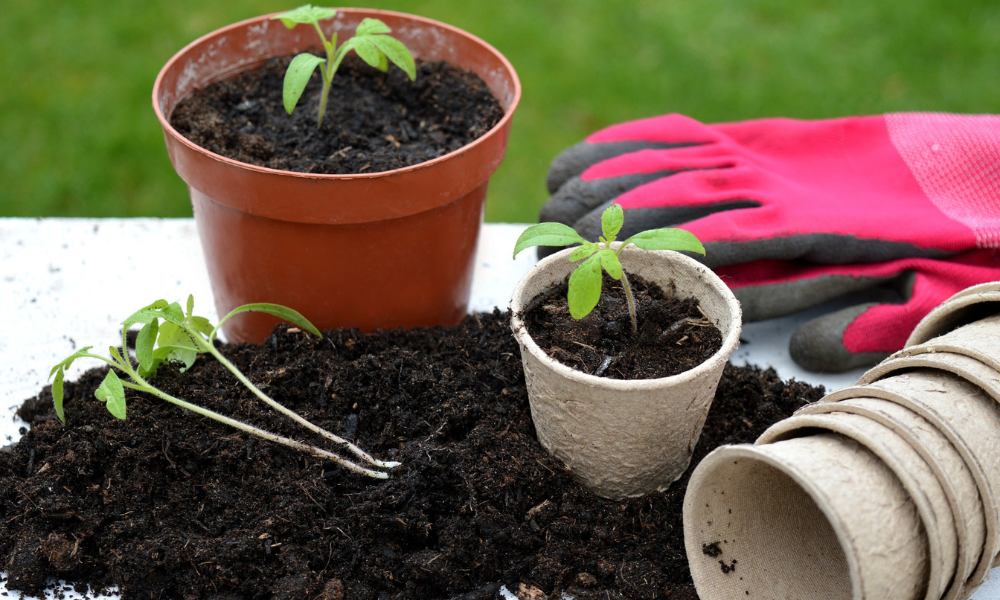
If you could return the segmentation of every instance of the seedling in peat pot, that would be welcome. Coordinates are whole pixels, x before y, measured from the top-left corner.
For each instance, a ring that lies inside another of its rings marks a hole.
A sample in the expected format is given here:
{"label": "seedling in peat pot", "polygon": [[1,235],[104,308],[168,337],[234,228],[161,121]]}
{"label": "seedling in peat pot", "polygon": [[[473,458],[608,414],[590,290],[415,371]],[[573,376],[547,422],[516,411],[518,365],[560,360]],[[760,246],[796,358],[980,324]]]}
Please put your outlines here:
{"label": "seedling in peat pot", "polygon": [[316,7],[308,4],[276,16],[287,28],[292,29],[298,24],[313,25],[319,36],[326,51],[327,59],[308,53],[296,55],[289,65],[285,75],[283,87],[283,102],[287,113],[292,113],[316,67],[320,67],[323,87],[318,112],[317,126],[322,125],[326,110],[329,92],[335,74],[345,56],[352,50],[367,63],[383,72],[387,72],[389,60],[395,64],[407,74],[411,81],[416,79],[415,62],[413,56],[403,43],[388,35],[392,30],[381,20],[370,18],[363,19],[356,29],[354,36],[337,48],[337,34],[333,33],[330,39],[326,38],[318,22],[336,16],[335,9]]}
{"label": "seedling in peat pot", "polygon": [[522,233],[515,244],[514,257],[524,249],[534,246],[568,246],[574,244],[583,244],[569,255],[569,261],[575,262],[585,259],[571,274],[568,286],[568,303],[571,316],[576,319],[581,319],[589,314],[597,306],[602,289],[602,267],[613,278],[622,282],[626,295],[633,333],[637,332],[636,308],[630,284],[618,256],[629,243],[646,250],[667,250],[686,251],[705,254],[704,247],[696,236],[682,229],[668,228],[643,231],[628,238],[615,250],[611,246],[624,223],[624,212],[620,205],[613,203],[603,212],[601,220],[603,236],[596,242],[588,242],[569,226],[560,223],[548,222],[531,226]]}
{"label": "seedling in peat pot", "polygon": [[[198,354],[209,353],[224,366],[259,399],[305,428],[326,438],[340,449],[349,451],[366,464],[377,469],[393,469],[401,463],[379,461],[348,441],[310,422],[266,395],[215,348],[214,341],[222,325],[234,315],[254,311],[267,313],[286,320],[319,337],[321,333],[300,313],[283,306],[263,303],[243,305],[233,310],[214,327],[206,318],[193,315],[194,298],[189,295],[185,312],[179,304],[159,300],[137,311],[122,323],[122,352],[113,346],[109,348],[110,358],[90,353],[91,346],[83,348],[54,366],[50,373],[55,410],[60,420],[65,423],[63,382],[65,370],[78,358],[99,359],[112,367],[94,394],[116,418],[125,420],[127,410],[124,388],[145,392],[179,406],[251,434],[335,462],[353,471],[382,480],[388,477],[387,473],[363,466],[332,452],[267,431],[170,395],[156,388],[147,381],[165,361],[183,362],[187,369],[193,364]],[[134,366],[125,349],[127,329],[136,324],[143,324],[136,339],[135,350],[138,367]],[[116,370],[128,377],[123,382]]]}

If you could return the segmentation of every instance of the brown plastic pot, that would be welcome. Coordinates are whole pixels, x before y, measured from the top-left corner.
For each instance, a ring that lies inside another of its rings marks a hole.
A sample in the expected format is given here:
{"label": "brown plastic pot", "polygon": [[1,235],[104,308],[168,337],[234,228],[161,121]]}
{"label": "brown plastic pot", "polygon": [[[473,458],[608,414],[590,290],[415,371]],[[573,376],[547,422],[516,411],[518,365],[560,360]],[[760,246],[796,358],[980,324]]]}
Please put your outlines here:
{"label": "brown plastic pot", "polygon": [[[475,36],[440,22],[401,13],[375,10],[341,9],[323,28],[345,40],[365,16],[382,19],[417,58],[446,61],[481,77],[506,112],[500,122],[484,136],[445,156],[406,168],[371,174],[341,175],[304,174],[249,165],[209,152],[181,136],[168,121],[179,99],[213,82],[256,67],[272,57],[294,54],[317,46],[315,30],[302,24],[291,31],[267,15],[222,28],[191,43],[168,61],[154,83],[153,106],[162,126],[170,159],[179,176],[187,183],[219,315],[249,302],[275,302],[300,311],[322,329],[349,326],[366,329],[456,324],[466,314],[488,180],[501,163],[506,149],[511,117],[520,97],[520,84],[512,66],[499,52]],[[263,342],[276,320],[256,312],[230,319],[223,330],[230,341]]]}

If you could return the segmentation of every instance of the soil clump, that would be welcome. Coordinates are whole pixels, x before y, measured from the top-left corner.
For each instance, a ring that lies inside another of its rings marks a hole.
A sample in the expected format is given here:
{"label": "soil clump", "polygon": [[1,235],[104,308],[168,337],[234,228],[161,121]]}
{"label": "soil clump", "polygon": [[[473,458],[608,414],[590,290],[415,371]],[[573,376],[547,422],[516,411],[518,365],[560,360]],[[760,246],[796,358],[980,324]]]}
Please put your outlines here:
{"label": "soil clump", "polygon": [[319,71],[315,71],[295,110],[289,116],[284,107],[282,97],[283,78],[291,57],[272,58],[261,67],[211,84],[179,101],[170,118],[170,124],[182,135],[202,148],[244,163],[281,170],[321,174],[348,174],[381,172],[419,164],[461,148],[489,131],[503,116],[503,110],[479,76],[442,62],[417,61],[417,79],[413,82],[397,67],[391,66],[386,74],[374,69],[352,54],[345,58],[332,82],[326,115],[321,126],[317,127],[317,114],[322,86]]}
{"label": "soil clump", "polygon": [[701,311],[697,298],[678,298],[672,289],[666,291],[636,275],[629,276],[636,307],[638,333],[633,332],[623,284],[604,273],[601,298],[592,313],[577,321],[570,314],[567,301],[568,279],[536,296],[526,308],[522,317],[528,332],[541,349],[554,359],[581,372],[614,379],[650,379],[672,376],[696,367],[718,351],[722,344],[721,333]]}
{"label": "soil clump", "polygon": [[[353,330],[330,331],[320,340],[282,324],[262,346],[228,345],[221,350],[263,390],[317,424],[353,440],[376,457],[404,463],[388,481],[368,480],[323,461],[246,435],[130,389],[128,420],[118,422],[92,394],[105,375],[98,368],[65,385],[67,426],[55,419],[48,387],[21,407],[19,414],[33,426],[14,447],[0,451],[0,569],[9,572],[8,587],[40,596],[50,576],[99,589],[116,586],[125,600],[157,598],[208,599],[436,600],[496,598],[500,584],[525,597],[558,597],[563,589],[583,599],[695,600],[681,531],[681,509],[688,474],[662,494],[612,502],[592,495],[539,446],[534,434],[517,346],[509,331],[509,313],[469,315],[459,327],[384,331],[363,335]],[[727,366],[691,466],[720,444],[750,442],[774,422],[822,396],[822,389],[780,380],[772,370]],[[165,365],[153,383],[165,391],[248,422],[316,443],[260,403],[215,361],[201,356],[186,374]]]}

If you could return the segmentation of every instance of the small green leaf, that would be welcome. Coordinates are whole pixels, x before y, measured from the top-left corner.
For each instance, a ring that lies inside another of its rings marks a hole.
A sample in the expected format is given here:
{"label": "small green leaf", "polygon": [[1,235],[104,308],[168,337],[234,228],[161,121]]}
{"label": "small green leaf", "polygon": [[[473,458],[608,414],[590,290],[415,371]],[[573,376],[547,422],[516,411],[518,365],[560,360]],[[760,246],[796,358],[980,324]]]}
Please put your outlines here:
{"label": "small green leaf", "polygon": [[97,399],[106,403],[109,411],[115,417],[122,420],[126,419],[126,405],[124,389],[120,380],[114,370],[110,370],[102,383],[95,392]]}
{"label": "small green leaf", "polygon": [[373,67],[378,68],[380,61],[380,51],[371,40],[366,37],[355,37],[348,41],[345,45],[349,45],[357,54],[361,58],[368,64]]}
{"label": "small green leaf", "polygon": [[164,323],[160,330],[160,334],[158,338],[158,346],[154,354],[154,359],[165,360],[184,363],[182,371],[191,367],[194,363],[198,354],[202,352],[196,344],[190,332],[183,328],[170,323]]}
{"label": "small green leaf", "polygon": [[644,231],[636,234],[629,238],[622,244],[622,249],[627,244],[631,243],[642,249],[651,250],[667,250],[684,251],[705,254],[705,250],[698,238],[686,230],[674,228],[659,229]]}
{"label": "small green leaf", "polygon": [[83,357],[93,346],[87,346],[77,351],[53,367],[50,371],[49,379],[55,374],[59,371],[57,370],[68,369],[76,359]]}
{"label": "small green leaf", "polygon": [[576,262],[592,255],[600,249],[599,244],[592,242],[585,242],[584,244],[572,252],[569,258],[570,262]]}
{"label": "small green leaf", "polygon": [[266,303],[252,303],[235,308],[222,319],[209,337],[209,341],[213,341],[217,332],[227,320],[236,315],[245,312],[262,312],[276,316],[297,326],[306,330],[316,336],[322,338],[322,334],[308,319],[298,312],[290,308],[276,304]]}
{"label": "small green leaf", "polygon": [[65,425],[66,422],[63,405],[64,395],[64,387],[63,383],[64,379],[64,370],[59,367],[51,388],[55,411],[60,421]]}
{"label": "small green leaf", "polygon": [[620,280],[622,275],[622,266],[615,252],[609,249],[606,249],[601,251],[598,255],[604,268],[613,279]]}
{"label": "small green leaf", "polygon": [[375,35],[370,38],[371,40],[391,62],[405,72],[412,82],[416,77],[415,62],[412,54],[404,44],[395,38],[385,35]]}
{"label": "small green leaf", "polygon": [[114,346],[109,346],[109,354],[117,361],[121,364],[130,364],[123,360],[121,355],[118,349]]}
{"label": "small green leaf", "polygon": [[516,242],[514,250],[514,257],[523,250],[532,246],[567,246],[578,243],[583,244],[588,242],[572,228],[561,223],[546,222],[530,226],[521,234]]}
{"label": "small green leaf", "polygon": [[148,372],[153,368],[153,352],[158,333],[158,320],[152,320],[141,328],[136,339],[135,347],[136,353],[136,357],[139,362],[140,366]]}
{"label": "small green leaf", "polygon": [[616,203],[612,203],[602,214],[601,222],[603,235],[609,243],[613,241],[621,229],[624,219],[624,215],[622,207]]}
{"label": "small green leaf", "polygon": [[194,316],[191,320],[193,326],[195,330],[207,336],[211,334],[214,329],[214,327],[208,319],[198,316]]}
{"label": "small green leaf", "polygon": [[581,264],[570,276],[568,287],[568,303],[571,315],[575,319],[581,319],[589,314],[597,304],[600,298],[602,283],[600,254],[591,257]]}
{"label": "small green leaf", "polygon": [[378,34],[386,34],[391,32],[391,30],[385,23],[378,19],[372,18],[364,18],[356,29],[355,36],[362,36]]}
{"label": "small green leaf", "polygon": [[388,71],[388,61],[386,56],[383,52],[379,52],[379,63],[377,67],[378,70],[384,73]]}
{"label": "small green leaf", "polygon": [[122,326],[126,330],[136,323],[147,323],[156,318],[160,318],[156,312],[168,307],[167,300],[159,299],[151,304],[141,308],[122,322]]}
{"label": "small green leaf", "polygon": [[187,301],[186,307],[186,311],[185,316],[187,317],[191,317],[193,313],[194,301],[193,294],[189,294]]}
{"label": "small green leaf", "polygon": [[315,7],[310,4],[306,4],[290,11],[272,17],[272,20],[279,19],[287,28],[292,29],[298,24],[308,24],[317,23],[321,20],[331,18],[336,15],[336,10],[328,8]]}
{"label": "small green leaf", "polygon": [[296,56],[289,65],[284,78],[283,89],[283,103],[287,113],[291,114],[304,91],[314,70],[319,65],[324,64],[327,60],[309,53],[304,53]]}

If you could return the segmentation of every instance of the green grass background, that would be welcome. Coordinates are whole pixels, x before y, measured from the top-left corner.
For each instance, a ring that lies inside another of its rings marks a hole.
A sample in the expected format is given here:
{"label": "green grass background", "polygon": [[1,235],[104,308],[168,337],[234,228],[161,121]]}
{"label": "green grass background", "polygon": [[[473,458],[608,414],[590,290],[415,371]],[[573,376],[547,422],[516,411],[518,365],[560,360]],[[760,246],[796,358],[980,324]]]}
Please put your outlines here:
{"label": "green grass background", "polygon": [[[406,11],[448,22],[488,40],[511,60],[523,83],[523,99],[514,120],[507,159],[491,183],[486,219],[493,221],[533,221],[546,197],[544,178],[548,163],[559,151],[597,129],[616,122],[677,111],[706,122],[773,116],[816,118],[905,110],[1000,112],[1000,3],[995,0],[868,0],[864,2],[809,0],[510,0],[387,0],[354,5]],[[294,7],[295,3],[257,0],[6,0],[0,15],[0,216],[191,216],[186,187],[172,171],[150,103],[151,86],[159,69],[174,52],[196,37],[237,20]]]}

